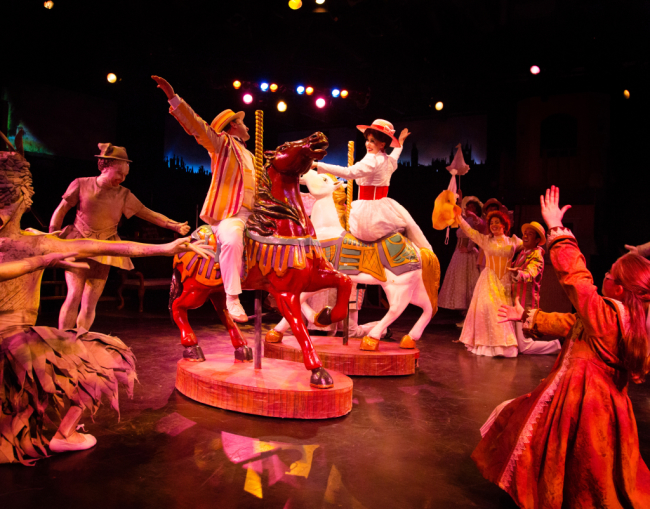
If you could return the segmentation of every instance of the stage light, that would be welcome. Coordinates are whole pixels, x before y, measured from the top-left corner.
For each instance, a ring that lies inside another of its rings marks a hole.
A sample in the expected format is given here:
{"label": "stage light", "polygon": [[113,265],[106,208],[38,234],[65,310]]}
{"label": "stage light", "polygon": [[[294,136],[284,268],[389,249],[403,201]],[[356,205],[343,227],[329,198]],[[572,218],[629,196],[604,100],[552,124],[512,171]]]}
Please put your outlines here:
{"label": "stage light", "polygon": [[541,70],[538,65],[534,65],[530,67],[530,70],[531,74],[536,75],[540,73],[541,71]]}
{"label": "stage light", "polygon": [[237,80],[233,82],[233,86],[235,89],[239,89],[241,86],[242,85],[240,81]]}
{"label": "stage light", "polygon": [[305,87],[301,85],[296,88],[296,92],[300,95],[302,95],[305,91]]}
{"label": "stage light", "polygon": [[311,95],[314,91],[313,87],[309,86],[305,89],[305,93],[308,95]]}
{"label": "stage light", "polygon": [[334,98],[339,97],[340,93],[340,90],[338,89],[333,89],[331,93]]}
{"label": "stage light", "polygon": [[44,2],[44,7],[47,9],[52,9],[54,5],[54,2],[50,0]]}
{"label": "stage light", "polygon": [[109,83],[115,83],[117,80],[117,76],[113,73],[109,73],[106,78]]}
{"label": "stage light", "polygon": [[627,90],[624,90],[623,95],[625,99],[629,99],[630,98],[630,94],[629,90],[625,89]]}
{"label": "stage light", "polygon": [[247,104],[248,104],[252,103],[253,99],[253,96],[250,94],[248,93],[243,96],[243,101]]}
{"label": "stage light", "polygon": [[260,89],[263,91],[267,91],[269,88],[269,84],[265,82],[264,82],[260,84]]}
{"label": "stage light", "polygon": [[326,103],[325,99],[321,97],[316,100],[316,105],[318,108],[322,108],[325,107]]}
{"label": "stage light", "polygon": [[344,89],[344,90],[341,91],[340,96],[341,98],[345,98],[348,97],[349,93],[348,91]]}
{"label": "stage light", "polygon": [[439,101],[435,103],[435,108],[437,111],[441,111],[442,110],[444,106],[443,102]]}
{"label": "stage light", "polygon": [[287,109],[287,104],[283,101],[281,101],[277,103],[277,107],[278,111],[283,112],[285,112]]}
{"label": "stage light", "polygon": [[316,4],[317,4],[321,5],[325,3],[325,0],[316,0]]}
{"label": "stage light", "polygon": [[289,7],[293,10],[296,10],[302,7],[302,1],[300,0],[290,0],[288,3]]}
{"label": "stage light", "polygon": [[276,92],[278,89],[278,85],[274,83],[270,85],[270,89],[272,92]]}

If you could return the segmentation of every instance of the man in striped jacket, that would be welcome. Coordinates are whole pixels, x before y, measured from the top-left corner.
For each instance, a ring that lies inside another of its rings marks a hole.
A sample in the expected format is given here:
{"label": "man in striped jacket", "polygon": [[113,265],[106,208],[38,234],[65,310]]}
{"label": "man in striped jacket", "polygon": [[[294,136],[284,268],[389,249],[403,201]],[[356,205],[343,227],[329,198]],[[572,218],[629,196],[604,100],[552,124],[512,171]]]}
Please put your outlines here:
{"label": "man in striped jacket", "polygon": [[234,321],[244,323],[249,319],[239,301],[241,290],[240,276],[242,271],[243,237],[245,224],[253,209],[255,194],[255,179],[254,156],[246,147],[245,142],[251,138],[243,121],[245,113],[241,111],[237,113],[228,109],[222,112],[209,124],[196,114],[188,104],[176,94],[170,84],[164,79],[157,76],[151,76],[166,95],[170,105],[170,112],[188,133],[194,136],[199,144],[208,150],[211,160],[212,180],[200,214],[201,219],[212,227],[220,247],[220,267],[225,290],[227,295],[227,308]]}

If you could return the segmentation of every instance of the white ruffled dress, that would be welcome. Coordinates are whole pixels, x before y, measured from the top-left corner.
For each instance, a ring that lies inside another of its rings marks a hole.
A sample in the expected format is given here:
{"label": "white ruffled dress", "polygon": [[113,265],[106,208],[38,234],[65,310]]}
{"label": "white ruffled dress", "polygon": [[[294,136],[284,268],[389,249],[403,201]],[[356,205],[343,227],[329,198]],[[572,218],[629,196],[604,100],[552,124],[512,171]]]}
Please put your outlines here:
{"label": "white ruffled dress", "polygon": [[[350,233],[357,238],[366,242],[373,242],[401,230],[419,248],[432,249],[422,231],[405,208],[392,198],[385,197],[377,200],[354,200],[351,206],[350,219]],[[345,167],[318,162],[318,172],[331,174],[348,180],[353,178],[359,186],[373,186],[378,187],[389,186],[392,174],[397,168],[397,162],[402,150],[396,147],[389,156],[385,153],[373,154],[369,153],[360,161],[349,167]]]}

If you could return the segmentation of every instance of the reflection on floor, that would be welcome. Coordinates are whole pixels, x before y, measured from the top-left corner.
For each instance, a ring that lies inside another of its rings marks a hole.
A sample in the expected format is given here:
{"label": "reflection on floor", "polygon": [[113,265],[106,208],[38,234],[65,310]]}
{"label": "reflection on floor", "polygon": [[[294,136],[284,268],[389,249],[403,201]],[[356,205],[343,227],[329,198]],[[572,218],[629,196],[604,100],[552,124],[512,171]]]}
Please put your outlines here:
{"label": "reflection on floor", "polygon": [[[164,313],[115,312],[107,308],[99,313],[94,329],[121,337],[136,352],[140,382],[133,400],[121,399],[121,421],[108,409],[102,409],[94,422],[86,421],[86,430],[98,437],[98,445],[90,451],[61,455],[38,462],[36,466],[0,465],[0,507],[16,509],[37,507],[124,508],[341,508],[515,508],[508,495],[482,478],[468,457],[479,439],[479,428],[498,403],[532,390],[549,371],[554,361],[553,356],[522,356],[516,359],[494,359],[471,356],[458,342],[457,315],[441,309],[417,346],[421,349],[420,368],[412,377],[354,378],[354,410],[346,417],[322,421],[283,420],[250,416],[208,407],[189,400],[174,390],[175,365],[181,353],[177,331]],[[207,307],[190,316],[206,353],[233,351],[223,327],[214,325],[214,316]],[[650,461],[650,402],[647,385],[630,389],[638,425],[643,456]],[[408,310],[395,326],[394,338],[400,338],[417,318],[418,310]],[[41,317],[40,324],[55,325],[56,313],[50,312]],[[365,311],[361,321],[376,319],[372,311]],[[252,325],[241,328],[252,341]]]}

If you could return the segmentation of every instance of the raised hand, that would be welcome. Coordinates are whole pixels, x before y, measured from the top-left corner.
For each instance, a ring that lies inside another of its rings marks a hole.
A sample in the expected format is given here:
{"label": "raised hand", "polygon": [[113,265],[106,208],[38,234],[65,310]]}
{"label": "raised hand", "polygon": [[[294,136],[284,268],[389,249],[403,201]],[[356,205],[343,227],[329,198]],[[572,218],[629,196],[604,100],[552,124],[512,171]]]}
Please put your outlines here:
{"label": "raised hand", "polygon": [[625,245],[625,247],[629,252],[630,254],[634,254],[639,255],[639,252],[637,246]]}
{"label": "raised hand", "polygon": [[562,219],[567,210],[571,209],[571,205],[566,205],[560,209],[559,204],[559,188],[553,185],[551,188],[546,190],[546,195],[540,196],[541,212],[549,230],[555,227],[562,227]]}
{"label": "raised hand", "polygon": [[152,79],[159,85],[157,85],[166,95],[168,100],[172,99],[176,95],[172,87],[165,79],[155,75],[152,76]]}
{"label": "raised hand", "polygon": [[524,313],[524,309],[519,300],[519,297],[515,297],[515,306],[501,305],[497,313],[499,318],[501,318],[498,323],[503,323],[509,321],[521,321]]}
{"label": "raised hand", "polygon": [[405,139],[411,134],[406,127],[401,132],[398,139],[399,143],[403,146]]}

